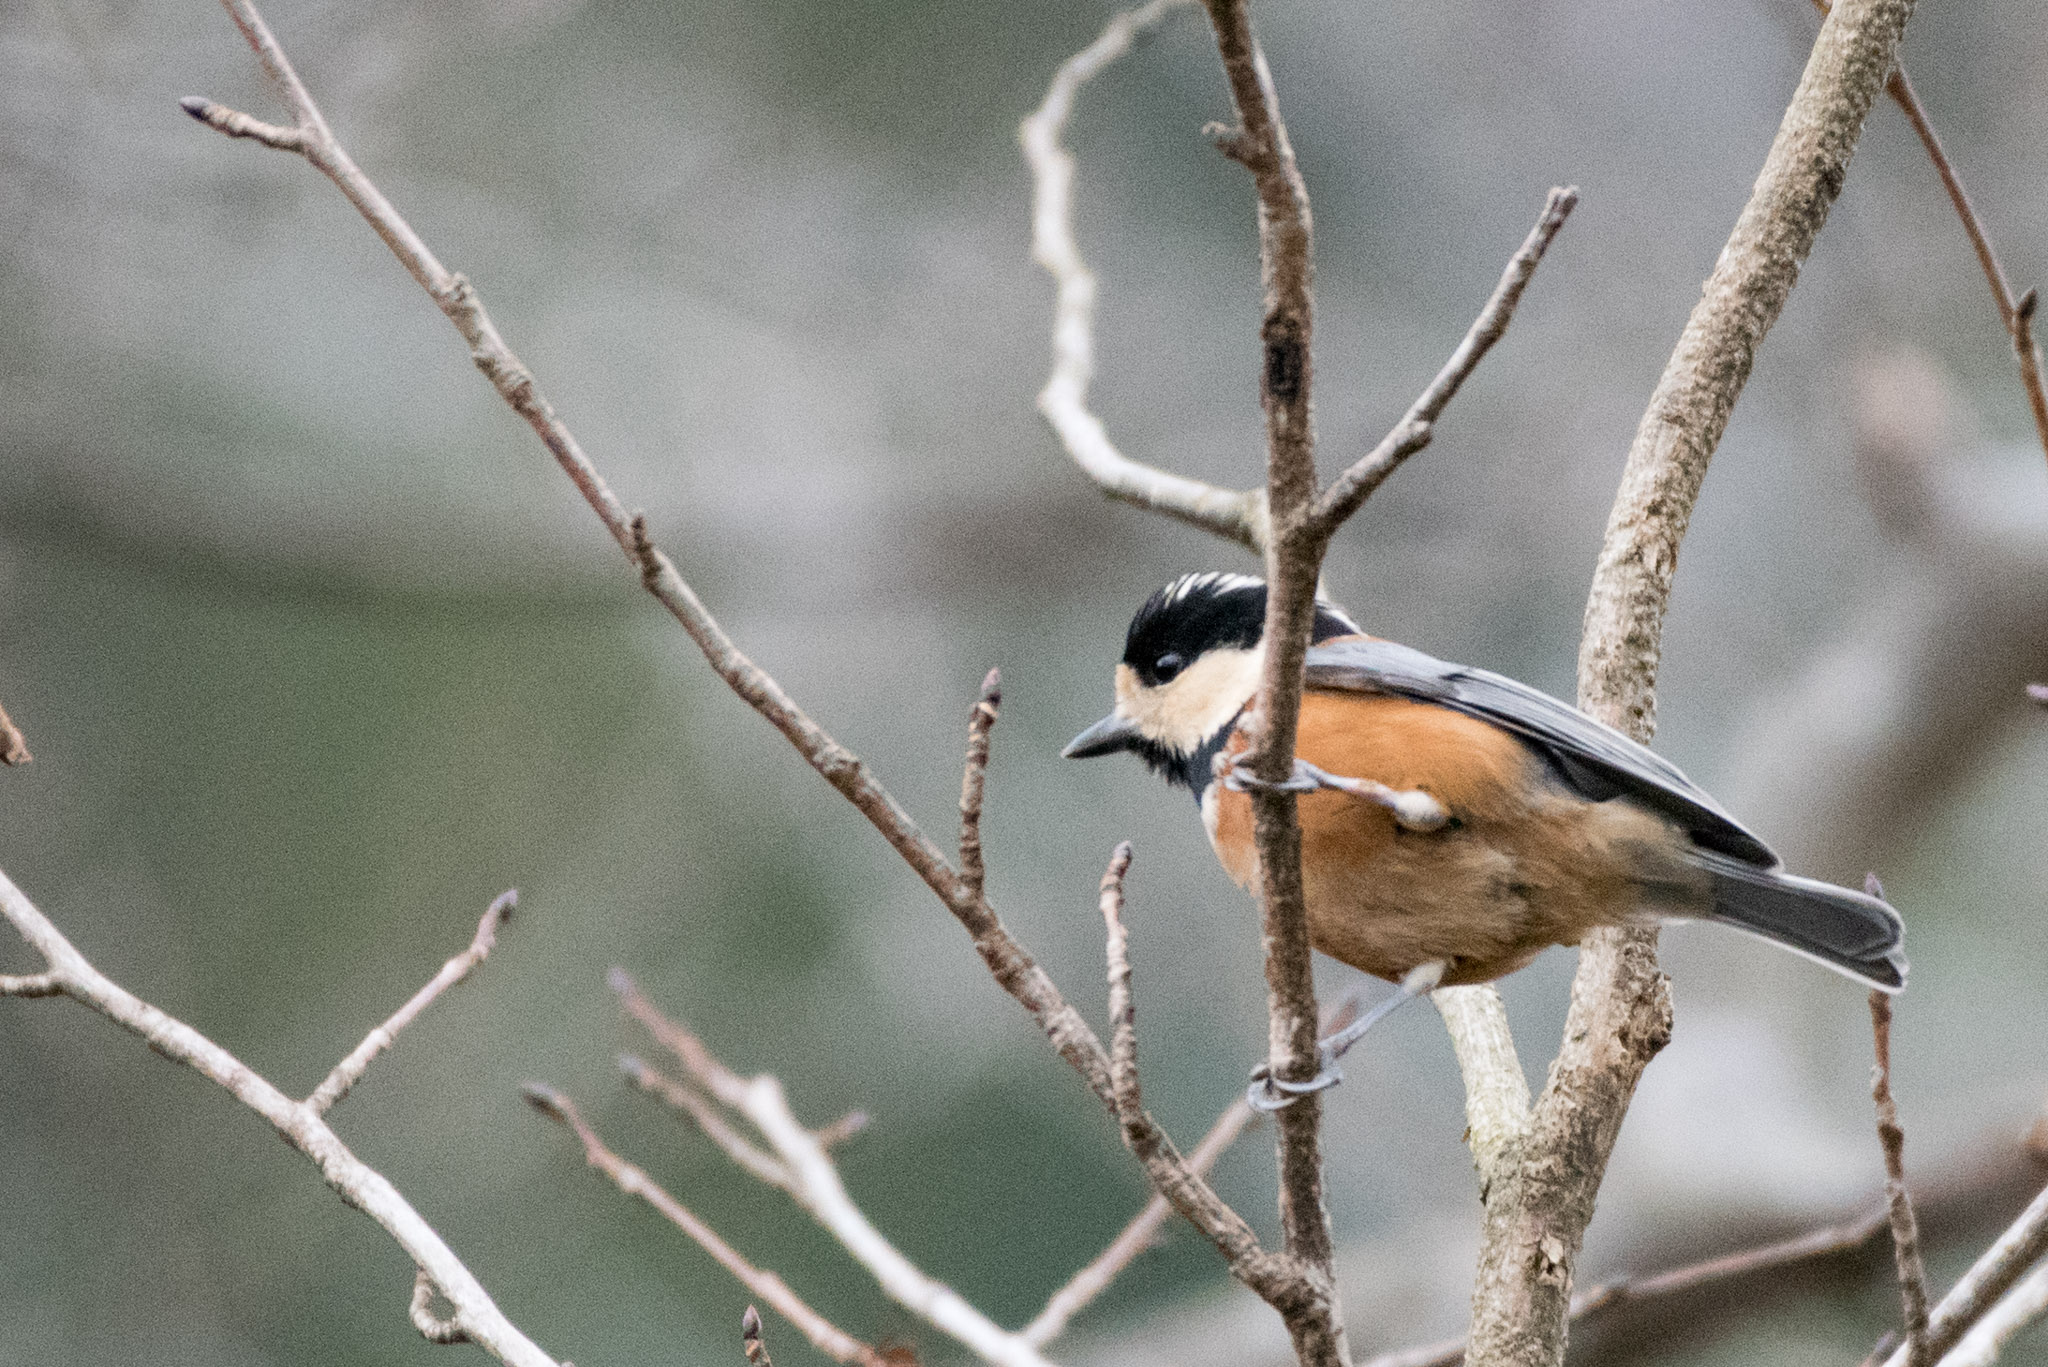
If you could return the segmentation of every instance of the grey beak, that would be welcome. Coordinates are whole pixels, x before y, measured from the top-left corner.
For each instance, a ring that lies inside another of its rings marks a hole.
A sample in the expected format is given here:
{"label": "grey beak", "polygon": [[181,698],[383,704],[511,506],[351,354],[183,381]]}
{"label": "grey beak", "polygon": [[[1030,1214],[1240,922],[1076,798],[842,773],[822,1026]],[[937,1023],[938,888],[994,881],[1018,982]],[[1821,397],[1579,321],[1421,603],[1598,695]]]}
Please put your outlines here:
{"label": "grey beak", "polygon": [[1062,756],[1068,758],[1083,758],[1101,756],[1135,748],[1141,743],[1142,736],[1134,724],[1112,713],[1077,736],[1063,749]]}

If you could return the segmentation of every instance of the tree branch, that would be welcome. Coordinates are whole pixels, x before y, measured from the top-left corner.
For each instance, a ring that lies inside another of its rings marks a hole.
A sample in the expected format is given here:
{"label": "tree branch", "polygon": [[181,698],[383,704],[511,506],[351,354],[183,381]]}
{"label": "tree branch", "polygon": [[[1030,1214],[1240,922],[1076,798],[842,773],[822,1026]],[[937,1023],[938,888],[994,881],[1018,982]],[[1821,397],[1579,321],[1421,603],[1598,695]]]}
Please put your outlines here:
{"label": "tree branch", "polygon": [[[1291,775],[1306,649],[1327,535],[1319,535],[1310,516],[1318,485],[1311,427],[1313,232],[1309,200],[1278,105],[1271,75],[1251,24],[1246,0],[1205,0],[1239,124],[1219,138],[1219,147],[1250,170],[1256,189],[1263,293],[1261,395],[1267,434],[1266,502],[1270,524],[1265,553],[1267,595],[1262,672],[1256,702],[1256,733],[1246,763],[1253,776],[1276,785]],[[1269,1017],[1268,1066],[1274,1079],[1304,1081],[1318,1071],[1315,998],[1300,860],[1300,833],[1294,795],[1269,788],[1252,793]],[[1281,1216],[1287,1252],[1312,1276],[1317,1295],[1286,1321],[1301,1367],[1347,1367],[1349,1354],[1342,1310],[1332,1270],[1333,1242],[1323,1192],[1320,1096],[1310,1093],[1276,1114]]]}
{"label": "tree branch", "polygon": [[[2044,392],[2041,357],[2030,332],[2036,296],[2032,290],[2016,298],[1983,223],[1962,183],[1959,172],[1946,153],[1902,63],[1890,73],[1885,86],[1924,147],[1956,211],[1991,290],[2003,326],[2012,341],[2019,364],[2023,387],[2044,453],[2048,453],[2048,392]],[[1831,0],[1813,0],[1825,16]]]}
{"label": "tree branch", "polygon": [[612,984],[625,1011],[680,1062],[692,1081],[717,1101],[746,1119],[765,1141],[787,1179],[771,1183],[782,1188],[864,1268],[891,1299],[961,1343],[985,1361],[1009,1367],[1047,1367],[1034,1344],[999,1327],[952,1289],[916,1267],[876,1228],[846,1190],[836,1167],[815,1134],[795,1119],[779,1081],[767,1074],[745,1079],[724,1065],[695,1034],[657,1009],[623,973],[614,970]]}
{"label": "tree branch", "polygon": [[[1872,1086],[1879,1137],[1885,1161],[1888,1223],[1892,1235],[1901,1300],[1906,1367],[1930,1367],[1933,1361],[1928,1342],[1928,1299],[1916,1215],[1904,1176],[1903,1155],[1905,1138],[1890,1087],[1890,1037],[1892,1005],[1889,995],[1875,990],[1869,994],[1875,1057]],[[1870,880],[1872,896],[1883,897],[1874,877]]]}
{"label": "tree branch", "polygon": [[[738,648],[651,539],[644,517],[630,515],[539,390],[533,376],[506,346],[469,281],[448,271],[334,138],[283,51],[249,0],[222,1],[280,90],[304,135],[298,153],[335,183],[461,333],[477,365],[512,408],[529,423],[639,572],[644,586],[676,619],[728,686],[781,732],[808,764],[855,806],[962,924],[998,984],[1025,1007],[1059,1052],[1109,1106],[1106,1053],[1092,1031],[982,897],[975,896],[944,855],[862,762],[801,710],[776,681]],[[204,101],[187,101],[186,108],[213,127],[218,121],[193,107],[217,108]]]}
{"label": "tree branch", "polygon": [[464,980],[494,947],[497,933],[517,906],[517,890],[512,888],[493,900],[484,912],[470,946],[461,953],[449,959],[436,975],[383,1024],[372,1030],[358,1046],[338,1064],[307,1099],[306,1105],[318,1115],[346,1096],[372,1062],[416,1016],[444,992]]}
{"label": "tree branch", "polygon": [[[0,988],[32,986],[7,995],[67,995],[143,1039],[156,1052],[209,1078],[270,1123],[286,1142],[315,1162],[327,1184],[348,1204],[372,1218],[412,1258],[419,1272],[453,1307],[449,1318],[433,1320],[439,1334],[458,1335],[512,1367],[556,1367],[556,1363],[503,1315],[478,1280],[392,1184],[348,1150],[309,1103],[293,1100],[226,1050],[181,1021],[132,995],[99,972],[5,875],[0,872],[0,912],[49,965],[45,973],[0,982]],[[426,1333],[423,1308],[414,1310],[414,1322]],[[436,1343],[458,1341],[429,1334]]]}
{"label": "tree branch", "polygon": [[1180,520],[1260,552],[1266,535],[1263,490],[1228,491],[1126,458],[1110,440],[1100,419],[1086,405],[1094,370],[1094,309],[1098,282],[1081,255],[1073,230],[1074,156],[1061,142],[1081,87],[1128,51],[1135,40],[1188,0],[1155,0],[1113,18],[1095,41],[1060,65],[1038,109],[1020,126],[1020,138],[1033,181],[1031,258],[1053,278],[1056,289],[1052,371],[1037,404],[1077,466],[1109,496]]}
{"label": "tree branch", "polygon": [[797,1327],[818,1350],[838,1363],[875,1367],[888,1367],[878,1350],[838,1328],[795,1293],[779,1275],[756,1266],[643,1171],[610,1149],[567,1096],[541,1083],[527,1083],[520,1091],[536,1110],[570,1129],[582,1144],[587,1164],[602,1173],[625,1194],[639,1197],[700,1246],[748,1290]]}
{"label": "tree branch", "polygon": [[[1887,1208],[1882,1202],[1855,1219],[1754,1248],[1718,1256],[1659,1273],[1625,1276],[1601,1283],[1572,1297],[1570,1312],[1572,1322],[1607,1311],[1864,1248],[1887,1223]],[[1377,1356],[1360,1367],[1456,1367],[1465,1360],[1466,1341],[1463,1337]]]}
{"label": "tree branch", "polygon": [[[1931,1359],[1939,1362],[1961,1341],[1967,1331],[1991,1314],[2022,1276],[2048,1252],[2048,1188],[2042,1191],[1930,1312],[1926,1346]],[[1885,1367],[1907,1367],[1907,1349],[1902,1345],[1886,1359]]]}
{"label": "tree branch", "polygon": [[[1612,513],[1587,607],[1581,648],[1579,703],[1589,713],[1642,741],[1654,730],[1654,695],[1663,617],[1682,539],[1705,472],[1766,332],[1775,321],[1842,183],[1865,118],[1892,65],[1912,0],[1841,0],[1826,21],[1749,199],[1680,338],[1638,429]],[[1583,949],[1562,1047],[1533,1113],[1531,1130],[1489,1190],[1474,1304],[1471,1361],[1478,1367],[1555,1367],[1563,1358],[1572,1270],[1615,1137],[1641,1071],[1670,1036],[1670,1005],[1651,930],[1616,929],[1591,934]]]}
{"label": "tree branch", "polygon": [[1430,993],[1454,1044],[1466,1095],[1467,1141],[1480,1181],[1481,1200],[1529,1132],[1531,1098],[1499,994],[1491,984],[1442,988]]}

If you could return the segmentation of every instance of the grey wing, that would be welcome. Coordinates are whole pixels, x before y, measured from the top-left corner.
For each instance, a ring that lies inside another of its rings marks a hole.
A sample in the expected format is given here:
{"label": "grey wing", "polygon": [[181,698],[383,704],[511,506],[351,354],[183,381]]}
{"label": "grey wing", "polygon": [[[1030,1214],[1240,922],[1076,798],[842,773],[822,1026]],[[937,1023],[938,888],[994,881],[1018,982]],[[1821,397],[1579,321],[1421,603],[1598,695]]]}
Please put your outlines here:
{"label": "grey wing", "polygon": [[1762,868],[1776,868],[1778,857],[1669,761],[1575,708],[1505,676],[1443,661],[1397,643],[1361,637],[1331,641],[1312,647],[1307,656],[1306,685],[1313,688],[1385,694],[1440,705],[1487,722],[1515,734],[1545,757],[1574,791],[1596,802],[1624,795],[1675,821],[1697,845]]}

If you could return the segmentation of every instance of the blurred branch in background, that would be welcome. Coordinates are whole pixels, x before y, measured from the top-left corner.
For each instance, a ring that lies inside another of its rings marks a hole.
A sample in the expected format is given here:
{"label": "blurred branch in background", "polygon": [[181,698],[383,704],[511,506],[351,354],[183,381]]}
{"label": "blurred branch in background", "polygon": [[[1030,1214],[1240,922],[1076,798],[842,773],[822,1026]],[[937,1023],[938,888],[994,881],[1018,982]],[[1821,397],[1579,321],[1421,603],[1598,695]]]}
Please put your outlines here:
{"label": "blurred branch in background", "polygon": [[878,1350],[837,1327],[799,1297],[779,1275],[754,1265],[645,1172],[610,1149],[567,1096],[545,1084],[529,1083],[521,1091],[537,1111],[569,1128],[581,1143],[588,1165],[604,1174],[625,1194],[640,1197],[696,1243],[752,1293],[796,1326],[818,1351],[837,1362],[868,1367],[885,1367],[886,1360]]}
{"label": "blurred branch in background", "polygon": [[29,763],[33,758],[27,747],[25,737],[6,712],[4,706],[0,706],[0,763],[11,766]]}
{"label": "blurred branch in background", "polygon": [[1987,452],[1937,363],[1920,351],[1903,351],[1859,362],[1854,393],[1855,452],[1865,500],[1886,533],[1912,556],[1905,580],[1877,598],[1852,626],[1758,711],[1738,751],[1730,799],[1772,837],[1790,865],[1839,878],[1870,868],[1941,801],[2013,719],[2025,713],[2024,686],[2041,672],[2039,643],[2048,633],[2048,508],[2041,503],[2037,471]]}
{"label": "blurred branch in background", "polygon": [[[142,1038],[156,1052],[207,1077],[272,1124],[285,1141],[312,1160],[342,1200],[375,1220],[416,1263],[416,1283],[445,1298],[453,1310],[446,1318],[429,1315],[426,1296],[415,1294],[410,1315],[424,1336],[437,1343],[471,1342],[511,1367],[556,1367],[556,1363],[503,1315],[478,1280],[392,1184],[345,1147],[321,1117],[326,1106],[291,1098],[210,1039],[126,991],[99,972],[5,875],[0,872],[0,911],[48,964],[43,973],[0,977],[0,996],[68,996]],[[445,971],[382,1028],[394,1034],[448,984]],[[495,900],[476,937],[488,949],[488,934],[509,908],[508,897]],[[349,1081],[353,1082],[381,1046],[365,1055]]]}
{"label": "blurred branch in background", "polygon": [[[1956,211],[1991,290],[2003,326],[2013,344],[2039,443],[2048,455],[2048,392],[2044,392],[2040,354],[2031,332],[2038,296],[2033,288],[2015,296],[1984,225],[1962,183],[1959,172],[1945,150],[1901,62],[1887,78],[1886,89],[1901,110],[1929,156]],[[1824,16],[1829,12],[1830,0],[1813,0]]]}
{"label": "blurred branch in background", "polygon": [[1074,461],[1105,494],[1195,525],[1261,554],[1268,535],[1264,490],[1229,491],[1132,460],[1117,449],[1086,400],[1094,374],[1094,312],[1098,281],[1080,253],[1073,226],[1074,156],[1061,142],[1081,87],[1129,50],[1133,43],[1174,10],[1193,0],[1153,0],[1112,19],[1098,38],[1059,67],[1040,106],[1020,127],[1020,138],[1033,178],[1031,258],[1052,276],[1056,287],[1052,373],[1038,397],[1038,406]]}

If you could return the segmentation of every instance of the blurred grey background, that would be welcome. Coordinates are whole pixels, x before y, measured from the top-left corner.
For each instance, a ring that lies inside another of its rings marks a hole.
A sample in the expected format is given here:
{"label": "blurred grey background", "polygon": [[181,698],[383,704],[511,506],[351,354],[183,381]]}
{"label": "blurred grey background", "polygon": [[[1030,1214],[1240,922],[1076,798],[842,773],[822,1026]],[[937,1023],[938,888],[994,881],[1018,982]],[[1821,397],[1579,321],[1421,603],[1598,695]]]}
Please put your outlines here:
{"label": "blurred grey background", "polygon": [[[1020,1324],[1145,1198],[1106,1118],[983,971],[957,927],[850,810],[710,675],[427,301],[333,189],[300,161],[200,129],[175,104],[194,92],[276,118],[253,61],[219,8],[196,0],[12,0],[0,27],[0,691],[37,760],[0,776],[0,863],[105,970],[300,1093],[464,942],[487,899],[517,884],[521,913],[478,977],[435,1006],[335,1115],[341,1136],[400,1185],[532,1336],[578,1363],[731,1363],[744,1292],[695,1249],[596,1177],[514,1088],[541,1077],[579,1097],[616,1145],[850,1330],[958,1361],[792,1210],[623,1085],[606,967],[621,964],[743,1071],[774,1070],[813,1122],[862,1106],[875,1123],[843,1152],[850,1187],[904,1251],[1005,1323]],[[347,145],[452,268],[466,271],[583,442],[735,635],[939,833],[950,830],[966,709],[987,666],[1006,671],[987,828],[996,904],[1079,1004],[1099,1019],[1102,966],[1093,888],[1114,840],[1136,841],[1132,921],[1150,1104],[1188,1142],[1238,1088],[1264,1037],[1253,909],[1214,866],[1193,813],[1132,764],[1066,765],[1057,746],[1102,710],[1125,617],[1148,590],[1186,568],[1250,568],[1241,552],[1094,495],[1031,410],[1047,365],[1050,286],[1029,264],[1017,122],[1110,8],[959,1],[276,3],[267,14]],[[2044,1096],[2048,723],[2017,690],[2048,671],[2048,477],[1988,294],[1928,164],[1893,108],[1878,108],[1829,226],[1733,420],[1688,541],[1667,637],[1658,744],[1817,875],[1881,873],[1908,922],[1915,984],[1900,1006],[1897,1077],[1914,1173],[1963,1192],[1935,1224],[1937,1273],[1952,1277],[2025,1189],[2015,1137]],[[1510,331],[1419,459],[1371,502],[1331,555],[1331,589],[1375,630],[1570,694],[1580,606],[1614,484],[1640,409],[1760,162],[1817,22],[1799,0],[1634,5],[1264,4],[1258,16],[1315,200],[1320,250],[1318,410],[1326,469],[1367,448],[1447,355],[1554,182],[1584,194]],[[235,1364],[441,1362],[405,1322],[405,1257],[223,1094],[68,1002],[0,1002],[0,1363]],[[1862,991],[1789,956],[1707,928],[1666,936],[1679,1023],[1624,1130],[1580,1281],[1715,1252],[1855,1210],[1878,1185]],[[1256,263],[1249,185],[1198,134],[1229,110],[1201,20],[1186,12],[1084,96],[1076,124],[1082,245],[1102,275],[1100,411],[1129,453],[1237,486],[1257,478]],[[1459,1330],[1478,1214],[1451,1051],[1431,1012],[1410,1011],[1356,1054],[1330,1112],[1331,1191],[1357,1345],[1367,1352]],[[2021,288],[2048,259],[2048,39],[2032,4],[1923,5],[1906,56]],[[1578,1336],[1583,1361],[1832,1363],[1853,1360],[1897,1313],[1881,1249],[1742,1294],[1655,1308]],[[1174,1229],[1054,1351],[1087,1362],[1278,1362],[1284,1337],[1196,1238]],[[1558,950],[1503,986],[1532,1078],[1553,1053],[1573,956]],[[1271,1231],[1271,1140],[1254,1134],[1222,1164],[1224,1192]],[[794,1332],[770,1318],[777,1359],[812,1360]],[[2007,1360],[2048,1363],[2039,1333]]]}

